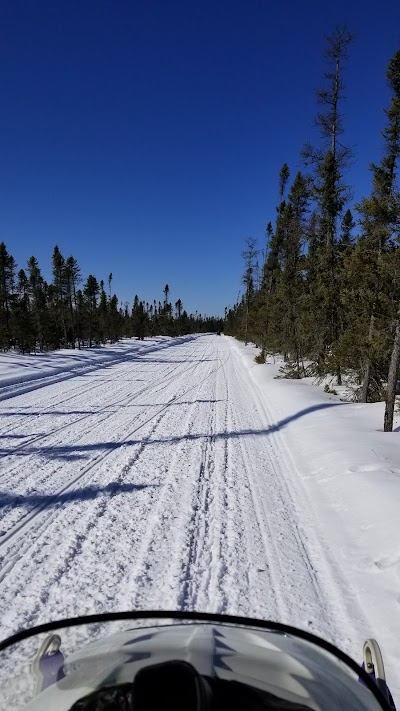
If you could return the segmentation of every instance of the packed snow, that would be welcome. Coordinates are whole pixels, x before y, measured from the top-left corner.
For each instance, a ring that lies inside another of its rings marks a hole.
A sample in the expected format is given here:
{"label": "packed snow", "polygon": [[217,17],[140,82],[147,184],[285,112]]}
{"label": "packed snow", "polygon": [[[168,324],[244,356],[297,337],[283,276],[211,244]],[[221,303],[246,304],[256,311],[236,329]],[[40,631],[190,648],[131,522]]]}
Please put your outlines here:
{"label": "packed snow", "polygon": [[399,699],[400,684],[395,675],[400,663],[400,550],[399,546],[400,464],[399,433],[382,433],[383,406],[343,403],[338,396],[327,394],[310,381],[276,380],[280,363],[254,364],[255,349],[224,336],[198,335],[172,339],[126,340],[108,347],[34,355],[0,354],[0,612],[2,639],[22,628],[62,617],[124,609],[185,609],[246,615],[279,620],[311,631],[331,641],[359,660],[364,638],[377,636],[384,653],[389,684]]}

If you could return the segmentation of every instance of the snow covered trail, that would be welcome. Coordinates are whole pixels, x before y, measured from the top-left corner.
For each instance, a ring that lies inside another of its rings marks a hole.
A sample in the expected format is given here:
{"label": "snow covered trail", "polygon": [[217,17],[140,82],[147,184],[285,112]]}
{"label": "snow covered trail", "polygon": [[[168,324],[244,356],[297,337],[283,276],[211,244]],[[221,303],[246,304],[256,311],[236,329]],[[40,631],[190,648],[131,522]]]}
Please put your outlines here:
{"label": "snow covered trail", "polygon": [[317,540],[316,524],[284,438],[229,338],[207,335],[172,340],[139,350],[126,344],[126,352],[93,369],[78,371],[66,380],[62,372],[40,386],[2,400],[0,410],[0,610],[3,638],[21,627],[76,614],[135,608],[184,608],[261,616],[305,627],[341,644],[352,632],[344,596],[345,583],[334,573]]}

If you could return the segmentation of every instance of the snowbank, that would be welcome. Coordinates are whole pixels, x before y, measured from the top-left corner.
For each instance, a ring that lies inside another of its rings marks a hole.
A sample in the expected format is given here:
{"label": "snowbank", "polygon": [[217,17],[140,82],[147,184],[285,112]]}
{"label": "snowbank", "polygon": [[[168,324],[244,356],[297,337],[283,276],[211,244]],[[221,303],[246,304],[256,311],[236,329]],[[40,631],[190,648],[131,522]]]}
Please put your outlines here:
{"label": "snowbank", "polygon": [[364,629],[365,621],[359,620],[360,634],[364,637],[377,637],[383,647],[392,684],[396,685],[400,659],[400,418],[395,416],[393,433],[383,433],[384,403],[364,404],[342,402],[338,396],[326,393],[309,378],[303,381],[276,379],[281,363],[272,360],[264,365],[258,365],[253,361],[258,349],[231,340],[260,390],[277,426],[281,430],[292,456],[293,464],[306,491],[313,511],[319,522],[320,540],[334,569],[340,569],[342,576],[349,581],[345,606],[350,610],[355,609],[354,599],[363,610],[369,627]]}

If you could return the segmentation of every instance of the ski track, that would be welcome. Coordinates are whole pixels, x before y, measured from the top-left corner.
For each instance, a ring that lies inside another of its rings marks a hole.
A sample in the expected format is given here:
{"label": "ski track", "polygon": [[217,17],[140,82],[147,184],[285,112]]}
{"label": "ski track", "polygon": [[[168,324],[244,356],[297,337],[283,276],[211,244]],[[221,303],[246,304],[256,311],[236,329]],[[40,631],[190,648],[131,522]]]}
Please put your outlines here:
{"label": "ski track", "polygon": [[66,616],[122,609],[188,609],[258,616],[304,627],[331,640],[347,642],[340,629],[352,635],[345,583],[319,542],[311,510],[282,433],[271,431],[272,416],[227,338],[208,335],[177,339],[117,356],[104,363],[13,387],[11,396],[0,405],[0,479],[2,506],[0,513],[0,608],[3,637],[23,627]]}

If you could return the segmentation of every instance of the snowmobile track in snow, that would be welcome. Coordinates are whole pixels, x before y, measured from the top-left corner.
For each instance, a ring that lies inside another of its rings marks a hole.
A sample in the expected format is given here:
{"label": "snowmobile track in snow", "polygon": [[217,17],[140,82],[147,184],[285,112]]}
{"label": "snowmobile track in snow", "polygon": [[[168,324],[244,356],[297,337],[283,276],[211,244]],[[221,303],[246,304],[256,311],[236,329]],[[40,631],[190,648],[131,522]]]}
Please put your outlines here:
{"label": "snowmobile track in snow", "polygon": [[[63,503],[54,504],[54,510],[48,511],[49,503],[47,502],[42,505],[34,508],[16,525],[0,539],[0,561],[1,559],[1,552],[8,544],[13,543],[13,549],[8,548],[6,552],[7,562],[3,569],[0,569],[0,583],[14,565],[31,546],[31,536],[33,532],[37,538],[42,530],[46,530],[50,523],[57,515],[57,510]],[[95,460],[82,469],[77,476],[60,489],[50,495],[55,501],[75,488],[77,484],[82,484],[82,480],[86,481],[90,476],[91,471],[98,466],[117,449],[123,446],[125,442],[131,439],[143,427],[155,420],[157,426],[161,420],[160,416],[173,403],[186,395],[198,385],[192,385],[182,392],[176,393],[157,411],[142,421],[120,439],[114,447],[98,455]],[[131,401],[131,396],[126,397],[105,406],[96,412],[97,415],[107,409],[124,405],[128,400],[131,404],[146,391],[147,396],[151,392],[158,395],[172,382],[176,379],[175,371],[179,368],[179,364],[171,369],[168,377],[144,387],[135,394],[135,400]],[[139,449],[130,462],[130,466],[134,465],[143,450],[146,443],[154,433],[152,429],[150,434],[145,436]],[[25,546],[19,544],[19,536],[28,529],[29,537]],[[201,358],[192,371],[192,376],[201,363]],[[80,423],[83,419],[87,419],[89,415],[74,421]],[[150,411],[151,407],[141,411],[145,414]],[[46,446],[41,451],[47,451]],[[19,548],[14,553],[15,547]],[[193,354],[193,350],[189,356]]]}
{"label": "snowmobile track in snow", "polygon": [[[100,364],[53,377],[47,384],[40,380],[40,398],[36,389],[4,399],[1,438],[25,436],[27,440],[4,452],[0,462],[3,493],[0,547],[0,611],[5,631],[57,617],[116,609],[141,608],[195,609],[266,617],[306,627],[312,619],[313,629],[332,639],[336,635],[335,610],[329,599],[329,566],[315,536],[313,519],[296,470],[282,435],[229,338],[208,335],[176,340],[116,356]],[[17,419],[11,431],[6,415]],[[35,413],[44,413],[38,422]]]}
{"label": "snowmobile track in snow", "polygon": [[[57,429],[57,434],[71,426],[75,426],[90,418],[94,415],[98,416],[103,413],[108,414],[109,410],[115,407],[121,407],[125,404],[132,404],[132,394],[126,395],[113,402],[108,402],[103,407],[99,408],[92,412],[87,413],[63,425]],[[48,437],[48,433],[44,433],[33,437],[13,449],[14,456],[34,444]],[[176,365],[176,367],[171,369],[166,380],[162,378],[155,384],[152,384],[151,389],[162,384],[163,388],[171,381],[175,378],[175,372],[180,365]],[[147,384],[133,395],[135,400],[144,393],[149,392],[149,386]],[[85,395],[88,395],[91,391],[100,387],[97,383],[85,390]],[[57,406],[63,405],[68,401],[76,397],[75,393],[61,402]],[[0,458],[8,456],[9,452],[0,450]],[[3,434],[8,435],[9,431],[8,429]],[[106,367],[112,367],[109,363]],[[41,450],[46,451],[45,447]],[[47,449],[51,450],[51,446]],[[18,427],[16,426],[13,431]]]}
{"label": "snowmobile track in snow", "polygon": [[[0,402],[14,398],[24,394],[30,393],[54,384],[58,384],[83,375],[91,375],[98,370],[103,370],[116,365],[125,363],[132,360],[139,361],[145,356],[165,349],[171,346],[169,340],[165,342],[161,341],[159,344],[149,346],[145,345],[140,348],[136,348],[123,354],[110,357],[108,354],[96,359],[95,363],[76,364],[69,368],[65,366],[51,375],[39,374],[35,377],[30,377],[21,383],[14,383],[0,386]],[[195,337],[190,337],[175,338],[175,344],[188,343]]]}

